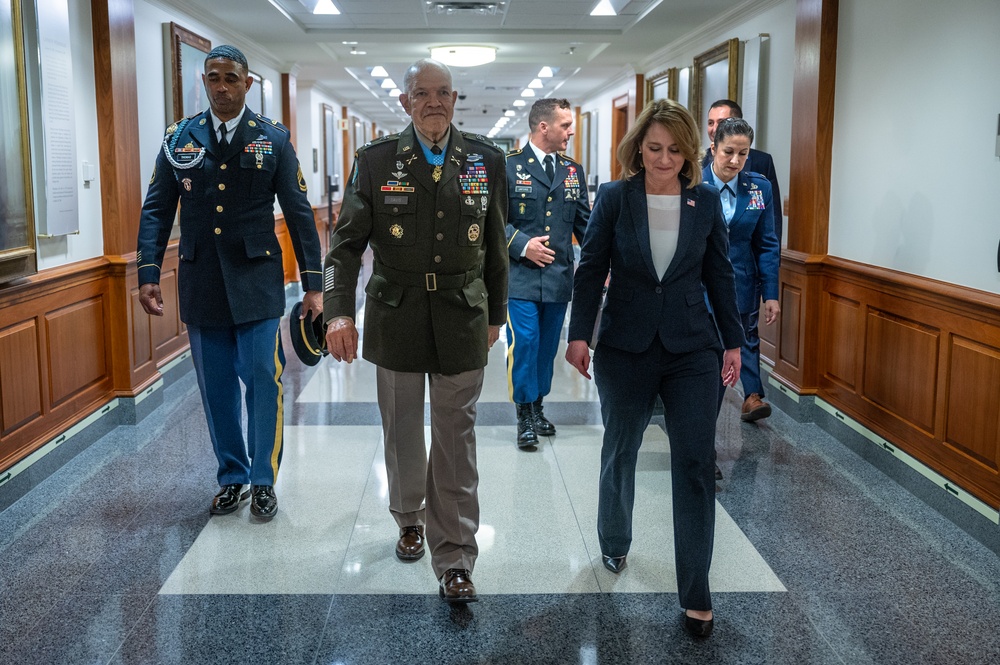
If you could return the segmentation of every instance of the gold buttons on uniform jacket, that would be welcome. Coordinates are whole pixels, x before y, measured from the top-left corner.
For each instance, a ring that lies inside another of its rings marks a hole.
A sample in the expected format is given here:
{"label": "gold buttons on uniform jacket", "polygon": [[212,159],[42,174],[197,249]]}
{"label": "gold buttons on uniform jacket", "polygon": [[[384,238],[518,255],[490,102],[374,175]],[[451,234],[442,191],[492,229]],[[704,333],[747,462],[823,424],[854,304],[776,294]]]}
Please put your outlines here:
{"label": "gold buttons on uniform jacket", "polygon": [[437,263],[441,263],[442,259],[443,258],[439,255],[438,255],[434,257],[434,262]]}
{"label": "gold buttons on uniform jacket", "polygon": [[444,212],[442,211],[438,211],[437,214],[437,218],[439,218],[440,219],[444,217]]}
{"label": "gold buttons on uniform jacket", "polygon": [[553,200],[551,196],[550,195],[547,199],[548,202],[551,202]]}
{"label": "gold buttons on uniform jacket", "polygon": [[552,212],[550,211],[546,211],[546,217],[547,217],[551,216]]}
{"label": "gold buttons on uniform jacket", "polygon": [[550,244],[550,243],[551,242],[547,241],[544,243],[547,248]]}
{"label": "gold buttons on uniform jacket", "polygon": [[224,208],[221,205],[216,207],[216,211],[220,213],[223,212]]}
{"label": "gold buttons on uniform jacket", "polygon": [[265,251],[267,252],[265,252],[267,256],[270,256],[271,254],[272,253],[268,250]]}
{"label": "gold buttons on uniform jacket", "polygon": [[545,229],[545,231],[550,231],[550,226],[546,226]]}
{"label": "gold buttons on uniform jacket", "polygon": [[440,233],[437,233],[436,238],[439,242],[440,241],[444,239],[444,234],[439,232]]}
{"label": "gold buttons on uniform jacket", "polygon": [[221,228],[216,227],[214,230],[214,231],[216,235],[220,235],[222,232]]}
{"label": "gold buttons on uniform jacket", "polygon": [[221,170],[226,170],[227,166],[226,164],[221,164],[220,167]]}
{"label": "gold buttons on uniform jacket", "polygon": [[221,190],[225,190],[226,187],[225,184],[221,183],[218,185],[218,189]]}

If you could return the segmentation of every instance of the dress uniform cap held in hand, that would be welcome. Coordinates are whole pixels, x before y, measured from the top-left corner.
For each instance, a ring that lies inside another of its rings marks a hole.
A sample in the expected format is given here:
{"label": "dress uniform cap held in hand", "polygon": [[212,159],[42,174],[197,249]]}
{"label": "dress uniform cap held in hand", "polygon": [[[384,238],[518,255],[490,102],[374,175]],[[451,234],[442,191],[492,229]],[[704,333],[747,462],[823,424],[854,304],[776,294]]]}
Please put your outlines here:
{"label": "dress uniform cap held in hand", "polygon": [[301,318],[303,302],[299,301],[293,305],[289,318],[289,325],[293,349],[300,360],[305,364],[311,366],[318,364],[321,359],[329,353],[326,347],[326,331],[322,321],[322,317],[313,317]]}

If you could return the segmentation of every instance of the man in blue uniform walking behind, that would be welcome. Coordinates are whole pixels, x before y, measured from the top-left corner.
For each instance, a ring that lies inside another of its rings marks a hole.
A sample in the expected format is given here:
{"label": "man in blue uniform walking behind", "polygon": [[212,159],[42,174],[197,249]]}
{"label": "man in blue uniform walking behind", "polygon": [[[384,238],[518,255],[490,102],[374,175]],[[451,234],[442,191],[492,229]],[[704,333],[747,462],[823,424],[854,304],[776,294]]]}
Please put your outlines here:
{"label": "man in blue uniform walking behind", "polygon": [[547,98],[536,101],[529,112],[529,143],[527,148],[509,152],[507,162],[508,195],[509,199],[507,234],[510,268],[507,323],[509,392],[517,410],[517,446],[522,449],[532,449],[538,442],[538,435],[552,436],[556,428],[543,414],[542,400],[551,390],[554,361],[568,304],[572,296],[574,256],[572,241],[574,235],[581,244],[590,213],[585,174],[582,167],[562,154],[573,134],[573,113],[568,100]]}
{"label": "man in blue uniform walking behind", "polygon": [[[218,461],[217,479],[221,488],[211,504],[211,514],[231,514],[251,495],[251,515],[266,521],[278,511],[274,486],[282,456],[283,398],[281,375],[285,361],[278,327],[285,303],[281,249],[274,231],[274,198],[280,202],[304,287],[303,316],[317,316],[322,310],[322,278],[319,240],[304,180],[286,128],[245,107],[245,96],[252,83],[244,54],[230,45],[214,48],[205,59],[203,79],[211,109],[168,126],[141,213],[137,257],[140,304],[149,315],[163,316],[163,302],[159,285],[161,266],[178,206],[181,201],[178,280],[178,298],[181,320],[186,323],[210,436]],[[246,442],[241,421],[241,380],[244,386],[248,418]]]}

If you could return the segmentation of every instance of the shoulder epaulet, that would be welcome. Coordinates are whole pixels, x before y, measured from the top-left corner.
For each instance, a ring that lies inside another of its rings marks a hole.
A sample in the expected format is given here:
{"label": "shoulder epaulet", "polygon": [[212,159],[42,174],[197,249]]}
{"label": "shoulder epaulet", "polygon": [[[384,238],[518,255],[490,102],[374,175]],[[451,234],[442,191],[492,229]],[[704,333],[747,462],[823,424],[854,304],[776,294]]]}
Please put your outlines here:
{"label": "shoulder epaulet", "polygon": [[276,120],[271,119],[264,116],[258,113],[255,113],[256,118],[260,120],[262,124],[266,126],[270,126],[280,130],[285,133],[289,133],[288,128],[283,125]]}
{"label": "shoulder epaulet", "polygon": [[518,155],[522,153],[523,149],[524,148],[516,148],[507,152],[507,156],[510,157]]}
{"label": "shoulder epaulet", "polygon": [[564,153],[557,153],[560,159],[571,162],[573,164],[579,167],[581,166],[581,164],[569,156]]}
{"label": "shoulder epaulet", "polygon": [[463,137],[468,140],[475,141],[482,144],[487,147],[494,149],[502,154],[505,154],[502,148],[490,139],[480,134],[474,134],[469,132],[461,131]]}
{"label": "shoulder epaulet", "polygon": [[185,117],[178,120],[172,123],[166,128],[165,133],[167,135],[173,134],[175,132],[182,129],[196,114],[194,115]]}
{"label": "shoulder epaulet", "polygon": [[355,153],[355,158],[362,151],[389,141],[399,139],[399,133],[391,134],[385,135],[367,142],[358,148]]}

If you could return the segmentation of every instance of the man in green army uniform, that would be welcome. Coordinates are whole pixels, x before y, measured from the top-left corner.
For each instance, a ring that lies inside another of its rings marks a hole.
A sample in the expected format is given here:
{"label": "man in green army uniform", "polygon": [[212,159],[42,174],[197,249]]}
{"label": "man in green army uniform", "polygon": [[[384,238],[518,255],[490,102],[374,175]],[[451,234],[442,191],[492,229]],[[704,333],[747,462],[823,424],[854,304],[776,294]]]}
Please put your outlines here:
{"label": "man in green army uniform", "polygon": [[[488,353],[506,319],[508,266],[505,233],[507,198],[504,153],[484,137],[460,132],[451,124],[456,96],[449,68],[433,60],[420,60],[408,69],[400,101],[413,122],[399,134],[388,136],[358,150],[337,227],[324,267],[324,306],[328,349],[335,360],[353,362],[358,350],[355,291],[363,254],[370,245],[374,256],[373,274],[366,287],[364,358],[377,365],[377,391],[383,425],[390,511],[401,530],[395,553],[401,561],[415,561],[423,556],[425,535],[442,598],[450,602],[470,602],[477,599],[471,575],[478,552],[475,536],[479,526],[478,481],[474,426]],[[424,382],[430,386],[431,447],[428,461],[424,440]]]}

